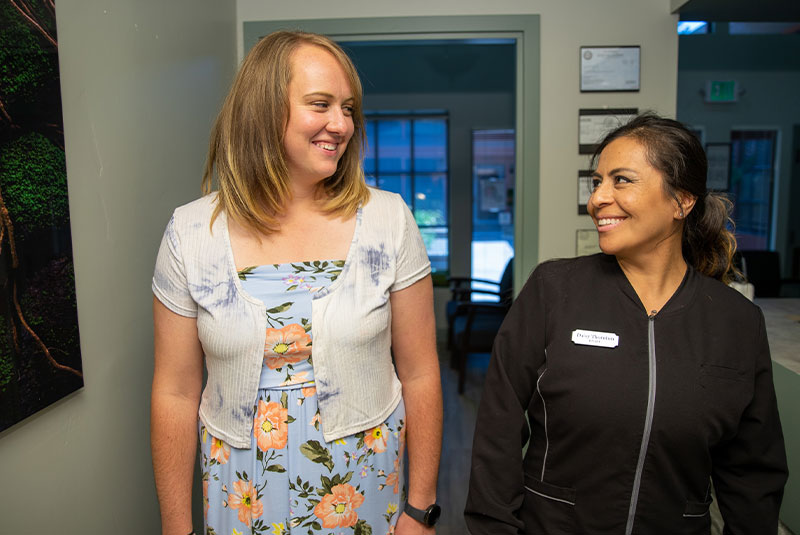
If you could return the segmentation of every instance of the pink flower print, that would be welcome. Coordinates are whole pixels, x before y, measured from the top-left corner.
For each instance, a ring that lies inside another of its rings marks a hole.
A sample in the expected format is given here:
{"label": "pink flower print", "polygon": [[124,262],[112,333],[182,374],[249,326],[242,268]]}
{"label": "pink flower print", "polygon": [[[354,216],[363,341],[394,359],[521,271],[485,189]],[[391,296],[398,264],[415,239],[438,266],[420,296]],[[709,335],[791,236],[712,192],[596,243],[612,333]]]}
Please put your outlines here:
{"label": "pink flower print", "polygon": [[230,456],[230,446],[222,440],[218,438],[212,436],[211,449],[210,455],[212,459],[216,460],[220,464],[226,464]]}
{"label": "pink flower print", "polygon": [[281,403],[275,402],[264,403],[266,402],[259,400],[257,413],[254,419],[254,434],[256,438],[259,449],[263,451],[270,449],[282,449],[286,447],[288,436],[288,426],[287,422],[288,410],[282,407]]}
{"label": "pink flower print", "polygon": [[253,518],[257,518],[261,516],[263,512],[263,505],[261,501],[257,499],[255,487],[251,481],[239,480],[233,483],[234,492],[228,495],[228,506],[233,509],[238,509],[238,520],[250,527]]}
{"label": "pink flower print", "polygon": [[387,447],[387,436],[388,428],[386,424],[383,424],[371,429],[365,434],[364,439],[365,445],[377,453],[380,453],[385,451]]}
{"label": "pink flower print", "polygon": [[321,521],[324,528],[329,529],[340,527],[350,527],[356,524],[358,520],[358,515],[355,510],[363,504],[364,500],[364,495],[356,491],[354,487],[348,484],[340,484],[332,487],[330,494],[325,494],[322,499],[316,506],[313,512]]}
{"label": "pink flower print", "polygon": [[271,369],[281,368],[287,364],[294,364],[308,358],[311,353],[311,338],[301,325],[294,323],[279,329],[267,328],[264,355],[264,362]]}

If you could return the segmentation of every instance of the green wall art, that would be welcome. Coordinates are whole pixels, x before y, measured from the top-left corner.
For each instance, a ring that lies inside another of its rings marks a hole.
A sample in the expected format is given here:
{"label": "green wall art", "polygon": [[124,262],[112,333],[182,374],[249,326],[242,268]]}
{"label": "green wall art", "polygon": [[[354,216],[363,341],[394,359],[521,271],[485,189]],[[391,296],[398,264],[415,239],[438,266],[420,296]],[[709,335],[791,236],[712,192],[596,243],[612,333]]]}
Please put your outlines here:
{"label": "green wall art", "polygon": [[6,429],[83,386],[72,253],[58,62],[58,42],[56,32],[55,4],[53,0],[0,0],[0,430]]}

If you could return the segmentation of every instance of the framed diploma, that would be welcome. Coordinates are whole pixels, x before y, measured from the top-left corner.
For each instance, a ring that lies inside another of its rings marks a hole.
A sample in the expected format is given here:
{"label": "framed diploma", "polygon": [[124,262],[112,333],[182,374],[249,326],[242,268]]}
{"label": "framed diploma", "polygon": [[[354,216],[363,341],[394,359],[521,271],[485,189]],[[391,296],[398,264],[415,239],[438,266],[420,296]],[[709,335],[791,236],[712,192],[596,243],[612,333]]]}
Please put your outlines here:
{"label": "framed diploma", "polygon": [[599,92],[622,91],[635,92],[640,90],[640,46],[593,47],[580,47],[580,92]]}
{"label": "framed diploma", "polygon": [[578,193],[577,197],[578,203],[578,215],[587,215],[588,213],[587,206],[591,192],[592,170],[578,170]]}
{"label": "framed diploma", "polygon": [[708,143],[706,146],[706,153],[708,162],[707,185],[707,189],[711,191],[727,191],[729,188],[731,147],[730,143]]}
{"label": "framed diploma", "polygon": [[601,252],[599,245],[599,239],[597,229],[580,229],[576,231],[576,256],[580,256],[589,255]]}
{"label": "framed diploma", "polygon": [[616,128],[625,124],[634,118],[638,113],[638,108],[624,108],[620,109],[579,109],[579,154],[592,154],[607,133]]}

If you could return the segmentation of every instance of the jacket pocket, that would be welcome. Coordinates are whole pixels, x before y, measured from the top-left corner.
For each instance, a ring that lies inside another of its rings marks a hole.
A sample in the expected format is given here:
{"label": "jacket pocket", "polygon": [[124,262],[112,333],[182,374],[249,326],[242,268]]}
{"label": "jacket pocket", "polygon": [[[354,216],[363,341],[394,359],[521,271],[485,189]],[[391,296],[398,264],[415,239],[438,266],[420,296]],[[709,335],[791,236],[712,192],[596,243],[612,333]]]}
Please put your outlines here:
{"label": "jacket pocket", "polygon": [[575,516],[576,492],[574,488],[556,486],[525,475],[525,493],[520,516],[525,526],[524,533],[529,534],[565,535],[576,533],[576,520]]}
{"label": "jacket pocket", "polygon": [[687,501],[685,509],[683,516],[689,518],[696,518],[706,516],[709,514],[709,508],[711,504],[710,500],[706,502],[699,502]]}
{"label": "jacket pocket", "polygon": [[707,364],[701,364],[701,382],[703,382],[705,378],[709,378],[724,379],[734,381],[741,381],[745,380],[745,374],[737,369],[723,366]]}
{"label": "jacket pocket", "polygon": [[707,535],[711,529],[711,517],[709,509],[712,502],[710,500],[706,502],[687,501],[683,515],[683,528],[682,533],[689,535]]}

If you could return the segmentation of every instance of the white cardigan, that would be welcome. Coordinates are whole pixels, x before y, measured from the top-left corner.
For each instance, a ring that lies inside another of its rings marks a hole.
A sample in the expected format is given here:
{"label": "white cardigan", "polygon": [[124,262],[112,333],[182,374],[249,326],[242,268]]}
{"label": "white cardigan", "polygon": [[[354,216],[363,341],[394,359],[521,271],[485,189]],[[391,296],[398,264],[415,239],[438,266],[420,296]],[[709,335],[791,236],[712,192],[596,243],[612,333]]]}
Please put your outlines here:
{"label": "white cardigan", "polygon": [[[410,211],[397,194],[371,188],[369,201],[359,208],[354,234],[342,273],[331,285],[312,296],[313,364],[323,436],[328,442],[377,426],[391,414],[401,400],[402,392],[391,358],[391,314],[389,294],[412,284],[430,273],[430,265],[421,236]],[[234,263],[225,214],[221,212],[210,231],[209,224],[216,197],[211,194],[176,209],[165,231],[158,254],[152,288],[155,295],[167,308],[180,315],[197,318],[198,335],[203,348],[208,376],[200,404],[199,417],[211,434],[238,448],[249,448],[267,328],[265,304],[242,289]]]}

